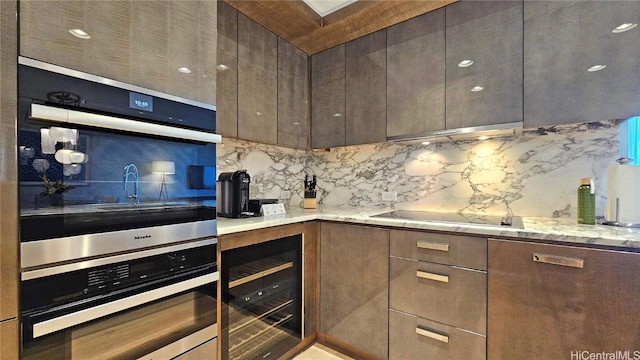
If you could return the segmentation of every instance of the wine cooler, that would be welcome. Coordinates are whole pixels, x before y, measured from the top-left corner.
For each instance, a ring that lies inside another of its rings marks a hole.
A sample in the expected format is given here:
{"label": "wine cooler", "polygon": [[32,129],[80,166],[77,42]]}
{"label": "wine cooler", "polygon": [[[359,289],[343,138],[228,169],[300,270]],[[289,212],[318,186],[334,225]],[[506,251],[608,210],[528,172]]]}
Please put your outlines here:
{"label": "wine cooler", "polygon": [[302,336],[302,235],[297,235],[221,252],[222,270],[221,278],[222,294],[221,330],[220,343],[223,360],[250,359],[276,359],[298,344]]}

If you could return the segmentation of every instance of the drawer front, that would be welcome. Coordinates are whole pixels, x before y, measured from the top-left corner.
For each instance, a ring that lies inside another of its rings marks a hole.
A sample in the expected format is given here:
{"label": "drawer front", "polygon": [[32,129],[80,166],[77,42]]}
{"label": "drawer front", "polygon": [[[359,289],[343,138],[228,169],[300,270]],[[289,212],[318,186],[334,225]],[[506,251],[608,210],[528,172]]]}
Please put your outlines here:
{"label": "drawer front", "polygon": [[394,360],[458,360],[462,359],[469,360],[486,360],[486,337],[461,330],[397,311],[390,310],[389,317],[389,359]]}
{"label": "drawer front", "polygon": [[392,230],[390,234],[390,254],[394,256],[451,265],[483,270],[487,270],[487,239],[479,237],[447,235],[435,233]]}
{"label": "drawer front", "polygon": [[485,272],[473,270],[468,270],[450,266],[390,257],[390,307],[405,312],[453,326],[486,335],[487,277]]}

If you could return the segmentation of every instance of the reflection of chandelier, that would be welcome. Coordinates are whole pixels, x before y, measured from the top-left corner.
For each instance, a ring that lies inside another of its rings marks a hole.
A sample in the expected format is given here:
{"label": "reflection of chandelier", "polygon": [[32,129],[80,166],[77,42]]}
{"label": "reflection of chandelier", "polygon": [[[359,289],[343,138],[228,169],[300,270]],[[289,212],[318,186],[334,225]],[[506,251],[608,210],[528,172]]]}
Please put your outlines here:
{"label": "reflection of chandelier", "polygon": [[39,173],[43,173],[50,167],[50,163],[47,159],[43,159],[37,158],[39,159],[34,159],[32,165],[35,170]]}
{"label": "reflection of chandelier", "polygon": [[[82,169],[82,163],[88,162],[88,156],[84,153],[76,150],[77,142],[79,134],[77,130],[59,127],[52,127],[48,129],[40,129],[41,135],[41,146],[43,154],[54,154],[55,160],[63,165],[63,175],[66,176],[76,175],[80,173]],[[56,150],[56,143],[63,143],[63,148]]]}
{"label": "reflection of chandelier", "polygon": [[27,165],[27,163],[29,159],[34,157],[35,155],[35,151],[33,148],[24,146],[19,146],[19,152],[21,165]]}

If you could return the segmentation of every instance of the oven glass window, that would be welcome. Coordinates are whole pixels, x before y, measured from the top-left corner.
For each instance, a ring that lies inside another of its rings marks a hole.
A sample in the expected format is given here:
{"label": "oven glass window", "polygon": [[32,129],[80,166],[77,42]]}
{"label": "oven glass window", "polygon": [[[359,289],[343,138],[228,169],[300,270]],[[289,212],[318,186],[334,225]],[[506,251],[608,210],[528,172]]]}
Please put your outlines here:
{"label": "oven glass window", "polygon": [[120,313],[48,335],[24,342],[22,352],[22,358],[29,360],[44,359],[48,360],[89,359],[136,359],[199,332],[207,334],[207,340],[217,336],[216,323],[216,314],[215,283],[205,286]]}

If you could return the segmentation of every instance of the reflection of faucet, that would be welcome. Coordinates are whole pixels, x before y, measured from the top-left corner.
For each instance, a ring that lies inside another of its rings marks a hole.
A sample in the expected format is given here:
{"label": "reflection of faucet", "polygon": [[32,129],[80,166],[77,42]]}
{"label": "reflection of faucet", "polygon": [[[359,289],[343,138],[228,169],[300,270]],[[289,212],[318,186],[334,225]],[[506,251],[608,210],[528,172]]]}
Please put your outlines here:
{"label": "reflection of faucet", "polygon": [[[124,171],[125,171],[124,178],[124,187],[125,195],[126,199],[133,199],[133,204],[134,202],[135,206],[140,206],[139,193],[139,185],[138,170],[135,164],[132,163],[125,166]],[[135,182],[134,189],[134,195],[128,195],[128,186],[129,176],[130,174]]]}

